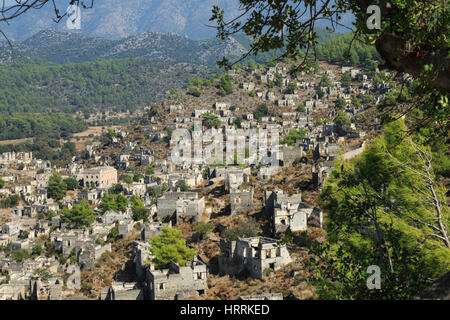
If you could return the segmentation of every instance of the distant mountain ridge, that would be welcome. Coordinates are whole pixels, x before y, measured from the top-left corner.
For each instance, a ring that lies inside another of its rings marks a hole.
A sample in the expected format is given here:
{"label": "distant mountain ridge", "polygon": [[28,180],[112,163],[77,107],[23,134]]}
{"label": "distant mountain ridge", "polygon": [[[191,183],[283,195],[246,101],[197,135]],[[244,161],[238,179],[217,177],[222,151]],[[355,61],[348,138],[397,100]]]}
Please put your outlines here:
{"label": "distant mountain ridge", "polygon": [[238,58],[246,51],[245,47],[236,40],[220,41],[211,40],[205,41],[196,41],[171,33],[148,32],[118,40],[110,40],[99,38],[92,38],[70,32],[51,30],[45,30],[20,43],[13,42],[13,49],[6,43],[0,44],[0,61],[9,61],[15,55],[41,58],[51,62],[60,63],[76,63],[121,58],[143,57],[154,61],[173,62],[192,62],[211,66],[216,65],[216,61],[222,59],[223,55],[233,58]]}
{"label": "distant mountain ridge", "polygon": [[[81,9],[81,27],[79,31],[82,35],[110,39],[119,39],[151,31],[166,33],[171,32],[196,40],[209,38],[215,36],[215,30],[207,26],[212,13],[212,7],[216,4],[226,11],[228,16],[233,17],[239,13],[239,0],[112,0],[96,0],[92,9]],[[55,14],[50,0],[44,7],[38,10],[31,9],[25,14],[12,21],[10,26],[4,25],[0,26],[9,38],[15,41],[22,41],[30,37],[37,32],[52,28],[62,31],[68,31],[65,18],[58,23],[54,23]],[[69,0],[55,0],[57,7],[61,12],[66,12]],[[85,1],[87,5],[91,1]]]}
{"label": "distant mountain ridge", "polygon": [[[231,61],[238,60],[250,47],[251,39],[243,34],[238,34],[225,41],[215,38],[200,40],[194,40],[171,33],[147,32],[117,40],[110,40],[102,38],[87,37],[77,33],[50,29],[41,31],[22,42],[13,42],[11,47],[6,42],[0,43],[0,62],[7,62],[22,56],[35,57],[56,63],[77,63],[106,60],[120,58],[131,58],[142,57],[153,61],[170,62],[186,62],[206,65],[212,67],[217,66],[217,62],[225,56]],[[282,53],[278,50],[259,54],[258,57],[249,57],[258,62],[264,62]],[[338,33],[330,33],[322,29],[317,29],[320,43],[341,35]]]}
{"label": "distant mountain ridge", "polygon": [[[62,19],[59,23],[54,23],[55,15],[51,0],[40,10],[31,9],[24,14],[11,21],[10,25],[0,24],[0,28],[7,36],[11,40],[19,42],[29,38],[40,31],[50,29],[75,32],[85,36],[109,39],[120,39],[150,31],[165,33],[171,32],[195,40],[208,39],[216,36],[216,30],[209,25],[213,24],[209,20],[212,15],[212,7],[216,5],[225,10],[225,19],[230,19],[236,17],[241,13],[238,0],[95,0],[93,8],[81,10],[81,28],[77,30],[69,30],[66,25],[67,18]],[[69,0],[54,0],[61,13],[67,10]],[[340,23],[350,27],[354,17],[350,14],[344,14]],[[329,23],[322,21],[317,21],[316,26],[324,28]],[[346,28],[338,27],[338,32],[348,32]],[[85,1],[88,5],[91,1]]]}

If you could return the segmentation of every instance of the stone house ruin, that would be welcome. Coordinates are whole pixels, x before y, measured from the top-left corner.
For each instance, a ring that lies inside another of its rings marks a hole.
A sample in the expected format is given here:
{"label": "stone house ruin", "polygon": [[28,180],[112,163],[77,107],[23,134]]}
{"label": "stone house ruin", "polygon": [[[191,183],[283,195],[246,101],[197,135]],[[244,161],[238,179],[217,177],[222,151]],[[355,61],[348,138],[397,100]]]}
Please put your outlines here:
{"label": "stone house ruin", "polygon": [[230,241],[220,240],[220,246],[221,254],[218,258],[219,267],[219,271],[224,274],[235,275],[245,270],[249,273],[251,277],[262,279],[264,274],[265,270],[271,270],[275,271],[292,261],[289,253],[285,245],[277,245],[277,240],[265,237],[242,238],[236,241]]}
{"label": "stone house ruin", "polygon": [[204,212],[205,208],[205,198],[203,197],[199,198],[199,194],[196,192],[166,192],[162,197],[157,200],[157,217],[160,219],[166,218],[168,216],[172,218],[175,223],[181,219],[187,218],[191,218],[195,222],[199,220],[200,216]]}
{"label": "stone house ruin", "polygon": [[147,289],[150,300],[177,300],[186,298],[192,296],[202,295],[206,293],[207,285],[207,267],[205,262],[199,256],[195,256],[193,261],[189,262],[184,266],[180,266],[173,262],[171,262],[168,269],[155,270],[152,264],[146,273]]}
{"label": "stone house ruin", "polygon": [[290,196],[283,193],[283,191],[266,191],[265,195],[266,211],[267,215],[272,218],[272,223],[273,233],[275,234],[286,231],[289,227],[291,231],[305,231],[309,225],[317,227],[322,227],[322,213],[320,209],[315,207],[312,207],[302,202],[301,194],[294,194]]}

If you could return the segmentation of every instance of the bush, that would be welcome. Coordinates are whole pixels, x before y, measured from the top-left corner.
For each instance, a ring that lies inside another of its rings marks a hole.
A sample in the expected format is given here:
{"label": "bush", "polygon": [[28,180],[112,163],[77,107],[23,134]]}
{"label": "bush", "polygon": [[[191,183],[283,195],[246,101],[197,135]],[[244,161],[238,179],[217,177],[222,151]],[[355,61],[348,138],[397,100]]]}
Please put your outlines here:
{"label": "bush", "polygon": [[119,237],[118,225],[116,224],[110,231],[107,237],[108,239],[108,240],[112,241],[116,241]]}
{"label": "bush", "polygon": [[32,250],[32,255],[40,256],[42,254],[43,250],[43,248],[39,245],[37,245],[33,247]]}
{"label": "bush", "polygon": [[200,97],[201,95],[201,93],[199,89],[195,88],[191,88],[188,90],[188,94],[189,94],[195,97]]}
{"label": "bush", "polygon": [[263,271],[263,276],[267,276],[271,274],[273,271],[271,268],[265,268]]}
{"label": "bush", "polygon": [[207,234],[212,231],[212,227],[211,223],[207,223],[201,222],[200,223],[196,225],[195,229],[202,237],[206,235]]}
{"label": "bush", "polygon": [[30,258],[30,254],[24,249],[18,249],[13,252],[13,258],[17,263],[21,263],[27,259]]}
{"label": "bush", "polygon": [[67,178],[66,180],[65,178],[63,182],[66,184],[67,187],[67,190],[76,190],[78,187],[78,181],[76,179],[72,178]]}
{"label": "bush", "polygon": [[244,238],[253,237],[257,236],[260,229],[259,225],[256,221],[252,219],[248,219],[248,220],[242,223],[235,227],[228,229],[224,230],[223,235],[223,237],[227,239],[227,240],[234,241],[238,240],[240,238]]}

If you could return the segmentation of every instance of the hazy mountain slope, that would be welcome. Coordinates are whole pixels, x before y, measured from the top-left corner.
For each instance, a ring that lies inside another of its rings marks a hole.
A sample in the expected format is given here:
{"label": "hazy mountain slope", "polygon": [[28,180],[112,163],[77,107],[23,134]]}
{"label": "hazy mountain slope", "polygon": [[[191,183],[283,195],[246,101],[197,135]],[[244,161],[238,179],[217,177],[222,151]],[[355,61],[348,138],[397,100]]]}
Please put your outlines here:
{"label": "hazy mountain slope", "polygon": [[154,32],[148,32],[118,40],[110,40],[98,38],[91,38],[69,32],[50,30],[46,30],[38,33],[25,41],[20,43],[14,42],[12,48],[6,43],[0,44],[0,62],[10,60],[12,54],[22,55],[41,58],[56,63],[97,61],[115,58],[125,58],[144,57],[155,61],[178,62],[192,62],[206,65],[215,66],[217,60],[221,60],[224,54],[231,58],[237,58],[245,52],[244,47],[234,39],[225,42],[221,41],[196,41],[170,33],[165,34]]}
{"label": "hazy mountain slope", "polygon": [[[215,35],[215,30],[206,26],[211,15],[211,9],[214,4],[224,8],[231,17],[238,13],[238,0],[108,0],[95,0],[93,9],[82,10],[81,19],[81,28],[80,33],[84,35],[114,39],[118,39],[142,33],[148,31],[153,31],[165,33],[172,32],[194,39],[204,39]],[[16,41],[21,41],[41,30],[52,28],[67,31],[66,21],[62,20],[59,24],[53,22],[54,15],[50,1],[43,9],[30,11],[16,20],[12,21],[10,26],[1,26],[7,36]],[[55,0],[61,12],[66,11],[68,0]]]}
{"label": "hazy mountain slope", "polygon": [[[110,39],[119,39],[149,31],[154,31],[164,33],[173,32],[182,36],[186,36],[194,40],[210,38],[216,35],[216,29],[206,26],[210,24],[211,10],[213,5],[217,5],[226,11],[225,19],[239,16],[239,0],[95,0],[93,9],[81,10],[81,29],[77,32],[89,37],[100,37]],[[52,20],[55,15],[50,1],[46,6],[39,10],[32,10],[12,21],[10,25],[0,25],[10,39],[17,41],[22,41],[30,37],[39,31],[51,28],[68,31],[65,18],[58,25]],[[63,13],[67,8],[68,0],[56,0],[59,10]],[[340,22],[351,27],[352,15],[346,14]],[[318,21],[315,26],[323,28],[326,23]],[[341,28],[337,31],[349,31]]]}
{"label": "hazy mountain slope", "polygon": [[[238,34],[226,41],[215,38],[200,40],[193,40],[171,33],[146,32],[138,35],[116,40],[111,40],[100,38],[93,38],[74,33],[51,29],[39,32],[23,42],[14,42],[12,48],[6,43],[0,44],[0,62],[10,61],[14,55],[21,56],[37,57],[51,62],[60,63],[96,61],[117,58],[125,58],[144,57],[154,61],[177,62],[189,62],[202,64],[215,67],[218,60],[222,60],[224,55],[232,61],[237,59],[250,48],[251,39],[243,34]],[[259,62],[264,62],[280,55],[282,50],[261,53],[256,57],[249,57]],[[330,33],[322,29],[318,29],[319,42],[339,36],[339,33]]]}

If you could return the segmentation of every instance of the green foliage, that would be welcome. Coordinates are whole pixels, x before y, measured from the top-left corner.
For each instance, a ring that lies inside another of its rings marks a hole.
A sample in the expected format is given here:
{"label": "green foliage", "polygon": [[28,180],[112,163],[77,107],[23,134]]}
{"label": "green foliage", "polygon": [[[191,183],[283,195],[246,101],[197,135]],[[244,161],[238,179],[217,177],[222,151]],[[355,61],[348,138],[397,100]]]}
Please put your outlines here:
{"label": "green foliage", "polygon": [[[14,62],[0,65],[0,113],[29,113],[28,120],[37,115],[30,112],[45,114],[49,111],[61,111],[65,113],[74,113],[80,110],[86,116],[97,110],[112,109],[116,111],[134,111],[140,106],[148,105],[164,97],[167,90],[175,85],[180,87],[191,74],[202,74],[201,71],[184,72],[186,67],[177,66],[172,63],[151,61],[143,58],[135,58],[106,60],[95,62],[57,64],[34,58],[29,59],[23,58]],[[54,117],[55,121],[47,121],[58,125],[64,130],[63,123]],[[11,133],[11,137],[20,133],[19,126],[15,126],[16,130]],[[7,132],[0,121],[0,131],[3,135]],[[84,125],[82,121],[72,123],[71,127]],[[163,78],[160,70],[165,70]],[[36,126],[41,127],[37,121]]]}
{"label": "green foliage", "polygon": [[306,110],[306,106],[302,103],[298,105],[297,110],[299,112],[305,112]]}
{"label": "green foliage", "polygon": [[140,197],[136,195],[133,195],[130,199],[133,215],[133,220],[135,221],[144,220],[144,222],[148,221],[149,216],[148,215],[148,209],[146,208],[144,203]]}
{"label": "green foliage", "polygon": [[114,184],[113,187],[112,187],[109,189],[109,193],[118,194],[122,193],[123,191],[124,190],[122,185],[120,184]]}
{"label": "green foliage", "polygon": [[0,179],[0,189],[4,187],[5,186],[5,182],[2,178],[1,176]]}
{"label": "green foliage", "polygon": [[316,125],[323,125],[329,123],[329,119],[327,118],[319,118],[318,120],[317,118]]}
{"label": "green foliage", "polygon": [[209,113],[206,113],[202,114],[202,122],[203,126],[205,126],[209,128],[218,127],[220,127],[222,124],[220,118],[213,114]]}
{"label": "green foliage", "polygon": [[342,111],[338,111],[336,114],[334,121],[334,123],[343,129],[347,131],[349,130],[349,126],[351,123],[349,116],[344,112]]}
{"label": "green foliage", "polygon": [[236,129],[241,128],[241,120],[242,122],[241,118],[234,118],[233,123],[234,128]]}
{"label": "green foliage", "polygon": [[30,258],[30,254],[24,249],[18,249],[14,251],[12,255],[13,259],[18,263],[21,263],[25,261],[25,260]]}
{"label": "green foliage", "polygon": [[190,190],[190,187],[186,184],[185,180],[178,180],[175,186],[176,190],[177,189],[179,188],[182,192],[185,192]]}
{"label": "green foliage", "polygon": [[39,245],[35,245],[37,246],[33,246],[32,251],[32,255],[35,256],[40,256],[42,254],[43,250],[43,248]]}
{"label": "green foliage", "polygon": [[28,239],[30,233],[28,232],[30,231],[25,231],[27,230],[23,231],[22,231],[19,236],[18,238],[23,240]]}
{"label": "green foliage", "polygon": [[190,88],[187,93],[195,97],[200,97],[201,95],[201,91],[197,88]]}
{"label": "green foliage", "polygon": [[223,234],[222,236],[228,240],[233,241],[237,240],[240,238],[254,237],[257,236],[260,230],[260,227],[256,221],[252,219],[246,219],[248,220],[244,221],[237,226],[224,230]]}
{"label": "green foliage", "polygon": [[197,253],[197,249],[187,247],[186,242],[182,237],[181,231],[172,228],[164,227],[161,234],[151,238],[149,251],[153,256],[150,263],[153,263],[158,270],[166,267],[173,261],[183,267],[188,262],[192,260]]}
{"label": "green foliage", "polygon": [[125,183],[129,184],[132,184],[133,182],[133,176],[129,175],[124,175],[123,177],[122,175],[122,179]]}
{"label": "green foliage", "polygon": [[346,72],[341,75],[341,80],[340,80],[342,85],[348,87],[351,85],[352,80],[350,74],[347,72]]}
{"label": "green foliage", "polygon": [[107,211],[111,210],[125,212],[126,209],[128,204],[128,200],[124,195],[120,194],[119,194],[108,193],[103,196],[102,201],[100,205],[101,212],[104,213]]}
{"label": "green foliage", "polygon": [[142,178],[143,180],[143,175],[140,173],[138,172],[134,174],[133,179],[134,182],[139,182]]}
{"label": "green foliage", "polygon": [[39,268],[34,271],[34,276],[38,278],[38,279],[45,280],[43,281],[50,279],[52,276],[48,268]]}
{"label": "green foliage", "polygon": [[220,79],[219,86],[218,84],[219,93],[222,95],[228,95],[232,93],[233,93],[233,88],[231,80],[231,77],[227,74],[225,75],[223,75]]}
{"label": "green foliage", "polygon": [[336,102],[335,107],[340,110],[345,109],[347,104],[345,99],[340,97],[339,97]]}
{"label": "green foliage", "polygon": [[110,231],[108,235],[107,234],[107,239],[111,241],[116,241],[119,237],[118,225],[116,224]]}
{"label": "green foliage", "polygon": [[16,206],[18,204],[19,204],[20,199],[20,195],[16,194],[14,194],[12,195],[7,197],[3,199],[2,200],[0,196],[0,208],[8,208]]}
{"label": "green foliage", "polygon": [[280,144],[284,144],[290,146],[295,146],[296,144],[296,140],[299,139],[305,138],[307,133],[307,129],[292,129],[288,132],[290,133],[284,137],[284,138],[280,140]]}
{"label": "green foliage", "polygon": [[66,184],[67,187],[67,190],[74,190],[78,189],[78,181],[76,179],[72,178],[67,178],[66,180],[65,178],[63,182]]}
{"label": "green foliage", "polygon": [[147,176],[148,175],[153,175],[155,173],[155,169],[152,165],[148,165],[145,172]]}
{"label": "green foliage", "polygon": [[[421,144],[422,136],[416,135],[410,138],[405,135],[407,128],[401,119],[387,125],[383,135],[379,137],[356,159],[338,163],[326,183],[320,198],[321,206],[328,215],[326,227],[329,241],[317,249],[323,261],[312,261],[317,273],[314,279],[320,297],[338,299],[405,299],[425,288],[431,282],[449,271],[450,246],[442,237],[437,219],[440,211],[443,228],[448,229],[449,210],[445,204],[445,187],[436,181],[433,165],[430,168],[430,148]],[[381,290],[368,290],[366,284],[368,276],[366,270],[369,265],[378,265],[381,270]]]}
{"label": "green foliage", "polygon": [[80,132],[87,129],[85,122],[68,114],[58,113],[46,113],[42,114],[28,113],[20,113],[14,112],[10,114],[2,114],[0,118],[0,140],[19,139],[39,136],[47,139],[52,138],[54,139],[65,138],[74,133]]}
{"label": "green foliage", "polygon": [[321,79],[319,83],[319,88],[330,87],[332,87],[332,83],[330,78],[329,77],[326,73],[323,73]]}
{"label": "green foliage", "polygon": [[257,108],[253,113],[254,118],[259,121],[261,121],[261,118],[268,115],[269,113],[269,112],[268,108],[266,104],[260,104]]}
{"label": "green foliage", "polygon": [[196,233],[197,231],[202,237],[206,235],[207,234],[212,231],[212,227],[211,223],[207,223],[201,222],[195,226]]}
{"label": "green foliage", "polygon": [[158,186],[152,187],[148,187],[147,190],[148,193],[151,198],[152,198],[152,202],[155,203],[158,198],[162,196],[164,192],[165,192],[169,189],[167,184],[165,183],[163,184]]}
{"label": "green foliage", "polygon": [[354,95],[352,95],[351,98],[351,104],[354,108],[358,109],[361,108],[361,104],[358,98]]}
{"label": "green foliage", "polygon": [[295,82],[289,82],[288,85],[288,89],[289,93],[294,94],[294,93],[297,88],[297,83]]}
{"label": "green foliage", "polygon": [[65,197],[67,192],[67,186],[66,184],[58,173],[54,173],[49,179],[49,183],[47,188],[48,194],[49,197],[54,199],[58,201]]}
{"label": "green foliage", "polygon": [[85,228],[90,226],[95,219],[95,217],[89,203],[85,198],[78,204],[74,204],[72,209],[65,208],[61,211],[62,222],[67,223],[74,228]]}

